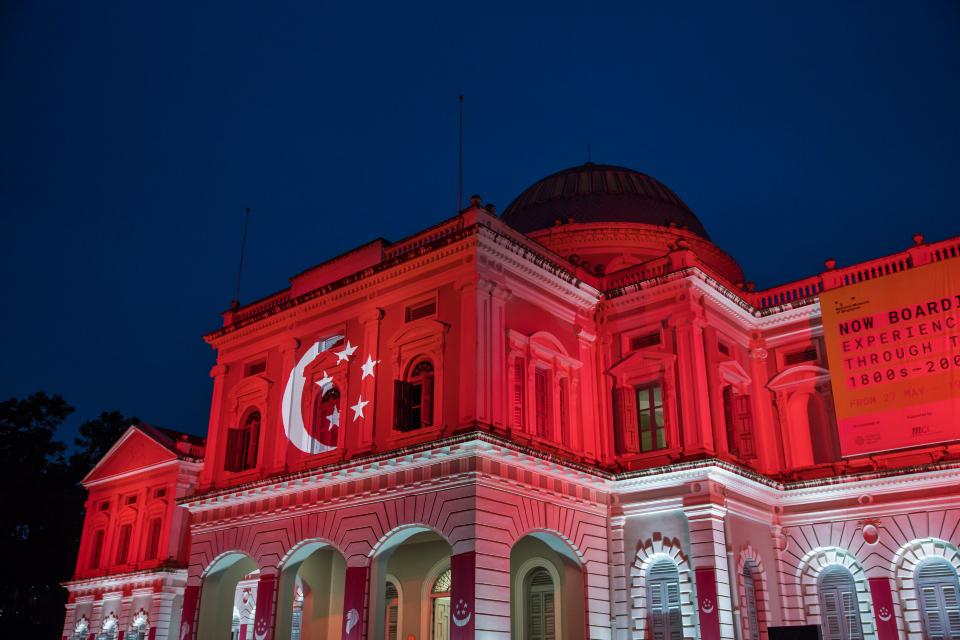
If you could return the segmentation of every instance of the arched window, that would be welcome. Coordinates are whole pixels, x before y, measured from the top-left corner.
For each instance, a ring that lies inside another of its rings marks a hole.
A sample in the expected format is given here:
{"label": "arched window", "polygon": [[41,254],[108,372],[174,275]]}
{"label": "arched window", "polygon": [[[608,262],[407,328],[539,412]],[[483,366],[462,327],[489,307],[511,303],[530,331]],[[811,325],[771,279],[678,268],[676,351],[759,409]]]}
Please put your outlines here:
{"label": "arched window", "polygon": [[87,640],[89,624],[86,616],[82,616],[77,622],[75,626],[73,640]]}
{"label": "arched window", "polygon": [[314,404],[314,413],[312,426],[313,436],[321,444],[332,447],[338,446],[338,442],[341,420],[341,395],[337,386],[332,384],[321,389],[318,387],[318,396]]}
{"label": "arched window", "polygon": [[117,565],[121,565],[125,564],[130,560],[129,555],[133,527],[132,523],[121,524],[119,530],[116,557],[115,561]]}
{"label": "arched window", "polygon": [[129,633],[125,635],[125,640],[146,640],[149,630],[149,620],[145,611],[141,609],[135,616],[133,621],[131,624],[131,629]]}
{"label": "arched window", "polygon": [[943,558],[937,557],[927,559],[921,562],[915,571],[915,583],[921,609],[924,637],[939,640],[960,640],[960,582],[957,571],[950,562]]}
{"label": "arched window", "polygon": [[653,640],[682,640],[683,634],[680,603],[679,574],[677,566],[672,560],[664,558],[654,562],[647,571],[647,600],[650,619],[649,629],[651,630]]}
{"label": "arched window", "polygon": [[385,640],[397,640],[399,631],[399,610],[400,606],[399,599],[399,594],[397,589],[393,582],[388,581],[386,584],[385,597]]}
{"label": "arched window", "polygon": [[101,631],[97,636],[97,640],[116,640],[118,636],[118,619],[114,614],[110,614],[105,620],[102,626]]}
{"label": "arched window", "polygon": [[227,450],[225,462],[225,470],[236,472],[255,468],[257,463],[261,421],[261,414],[257,409],[247,413],[240,426],[228,429],[227,436]]}
{"label": "arched window", "polygon": [[818,589],[821,612],[821,627],[824,640],[864,640],[854,577],[846,567],[839,565],[832,565],[823,570],[818,579]]}
{"label": "arched window", "polygon": [[527,640],[556,640],[556,615],[555,588],[550,574],[544,568],[538,568],[531,573],[526,595],[527,601],[525,610],[527,615],[526,627],[527,635]]}
{"label": "arched window", "polygon": [[430,598],[431,602],[431,640],[450,640],[450,599],[452,583],[452,574],[449,568],[438,576],[431,590]]}
{"label": "arched window", "polygon": [[433,412],[434,368],[432,363],[428,360],[419,360],[411,367],[405,380],[399,380],[395,382],[395,428],[401,431],[410,431],[433,424]]}
{"label": "arched window", "polygon": [[158,559],[160,556],[160,546],[162,531],[162,517],[158,515],[150,518],[147,527],[147,536],[144,559],[149,560]]}
{"label": "arched window", "polygon": [[746,562],[743,567],[742,576],[745,598],[745,608],[744,615],[746,616],[748,635],[746,640],[760,640],[759,623],[757,603],[757,594],[758,588],[756,570],[751,562]]}
{"label": "arched window", "polygon": [[89,568],[92,570],[99,569],[100,567],[103,550],[105,535],[105,529],[99,529],[93,533],[93,543],[90,554]]}

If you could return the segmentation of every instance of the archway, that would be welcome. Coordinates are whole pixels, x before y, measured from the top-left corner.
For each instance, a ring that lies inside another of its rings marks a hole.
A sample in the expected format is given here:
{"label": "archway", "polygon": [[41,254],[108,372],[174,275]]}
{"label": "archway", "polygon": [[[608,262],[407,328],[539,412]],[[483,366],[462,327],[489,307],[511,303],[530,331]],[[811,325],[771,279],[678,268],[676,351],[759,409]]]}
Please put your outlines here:
{"label": "archway", "polygon": [[346,561],[340,552],[323,541],[308,541],[294,548],[281,563],[277,606],[276,637],[280,640],[294,640],[321,637],[334,638],[339,637],[342,625]]}
{"label": "archway", "polygon": [[449,640],[450,617],[449,592],[451,584],[450,567],[451,545],[434,530],[420,526],[411,526],[394,531],[376,546],[371,570],[370,601],[371,638],[378,640],[390,638],[406,638],[411,635],[426,640]]}
{"label": "archway", "polygon": [[512,637],[521,640],[559,640],[585,637],[585,611],[584,582],[582,566],[576,554],[565,541],[555,534],[544,532],[534,532],[523,537],[514,544],[510,556],[511,578],[511,617]]}
{"label": "archway", "polygon": [[199,606],[197,637],[206,640],[253,640],[253,621],[255,613],[256,593],[256,584],[259,577],[259,568],[251,557],[241,552],[229,552],[216,559],[203,574]]}

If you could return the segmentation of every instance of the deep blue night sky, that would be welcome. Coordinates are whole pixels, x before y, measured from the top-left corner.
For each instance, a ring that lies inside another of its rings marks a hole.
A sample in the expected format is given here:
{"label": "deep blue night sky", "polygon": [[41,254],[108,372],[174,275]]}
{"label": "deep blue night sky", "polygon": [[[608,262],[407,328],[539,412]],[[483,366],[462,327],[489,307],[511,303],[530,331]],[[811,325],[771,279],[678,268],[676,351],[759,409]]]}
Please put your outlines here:
{"label": "deep blue night sky", "polygon": [[1,397],[22,396],[39,389],[61,394],[79,410],[65,433],[103,409],[118,409],[159,425],[199,433],[206,431],[213,352],[200,340],[232,298],[244,207],[253,207],[242,300],[249,301],[284,287],[290,275],[378,236],[396,240],[454,213],[457,94],[466,94],[466,189],[503,208],[521,189],[547,173],[585,161],[590,140],[594,161],[625,165],[651,174],[669,185],[697,212],[715,241],[738,259],[749,277],[764,287],[816,273],[831,255],[842,265],[903,249],[917,229],[933,241],[960,233],[957,199],[960,154],[960,3],[954,0],[916,2],[632,3],[600,9],[586,3],[441,3],[431,8],[408,3],[222,3],[217,9],[192,3],[88,3],[9,0],[0,4],[0,276],[3,282]]}

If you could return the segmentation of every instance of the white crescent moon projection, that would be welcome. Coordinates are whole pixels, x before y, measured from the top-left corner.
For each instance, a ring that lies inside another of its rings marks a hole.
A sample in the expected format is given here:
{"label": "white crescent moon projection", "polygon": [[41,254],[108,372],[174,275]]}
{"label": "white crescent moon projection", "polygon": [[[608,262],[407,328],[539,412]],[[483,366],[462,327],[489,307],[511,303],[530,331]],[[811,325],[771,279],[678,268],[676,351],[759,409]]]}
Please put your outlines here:
{"label": "white crescent moon projection", "polygon": [[[452,616],[452,620],[457,627],[463,627],[468,624],[472,616],[472,612],[468,611],[469,607],[467,603],[461,598],[458,602],[457,606],[454,610]],[[466,613],[466,616],[461,614]]]}
{"label": "white crescent moon projection", "polygon": [[282,402],[282,416],[285,434],[289,441],[303,453],[320,453],[332,450],[336,448],[322,443],[308,433],[305,427],[302,412],[302,395],[306,380],[303,372],[316,357],[342,340],[344,336],[335,336],[317,342],[306,351],[294,367],[291,372],[284,390]]}

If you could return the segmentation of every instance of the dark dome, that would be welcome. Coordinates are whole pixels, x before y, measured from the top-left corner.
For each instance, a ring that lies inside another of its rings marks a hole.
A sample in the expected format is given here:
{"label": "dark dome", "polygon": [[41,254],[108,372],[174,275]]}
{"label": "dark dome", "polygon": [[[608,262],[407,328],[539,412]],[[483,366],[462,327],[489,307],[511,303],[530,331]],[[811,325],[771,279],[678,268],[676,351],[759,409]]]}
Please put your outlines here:
{"label": "dark dome", "polygon": [[709,240],[707,232],[697,217],[676,194],[660,182],[645,174],[626,168],[610,165],[588,163],[583,165],[566,169],[543,178],[525,190],[503,212],[502,219],[518,231],[528,233],[554,226],[557,218],[566,223],[569,217],[576,223],[627,222],[666,226],[672,223]]}

